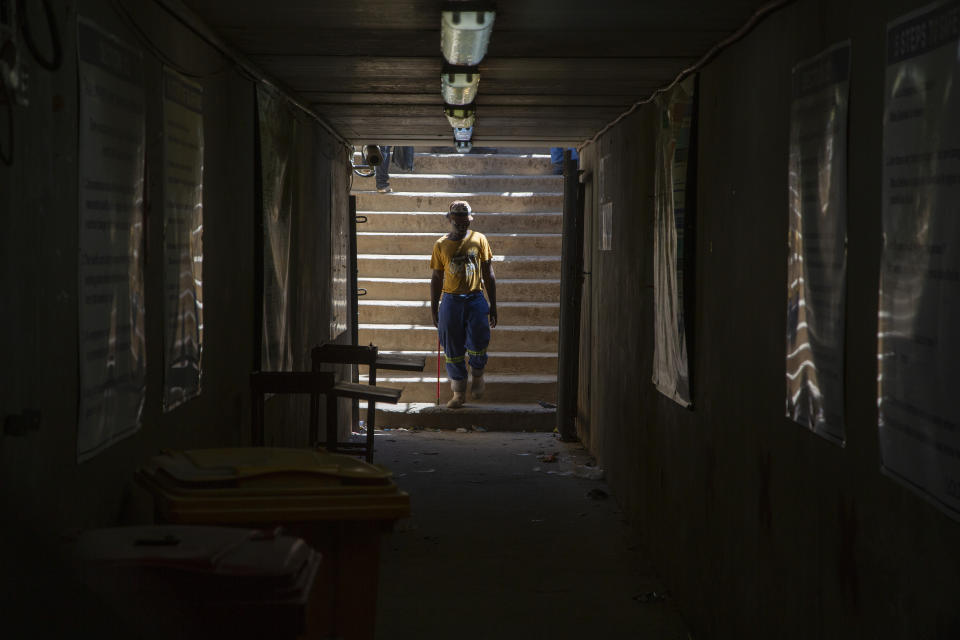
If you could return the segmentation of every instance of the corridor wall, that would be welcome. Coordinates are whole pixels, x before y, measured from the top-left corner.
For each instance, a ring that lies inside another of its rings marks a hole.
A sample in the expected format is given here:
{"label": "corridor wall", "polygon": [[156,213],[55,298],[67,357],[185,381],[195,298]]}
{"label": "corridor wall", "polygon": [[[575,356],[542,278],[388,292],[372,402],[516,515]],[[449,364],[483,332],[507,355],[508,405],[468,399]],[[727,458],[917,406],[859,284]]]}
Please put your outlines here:
{"label": "corridor wall", "polygon": [[[653,250],[654,145],[658,114],[654,106],[643,106],[581,151],[581,167],[596,177],[604,156],[613,182],[612,249],[591,251],[593,338],[592,369],[589,429],[580,434],[607,471],[610,484],[658,562],[658,568],[698,638],[943,638],[960,636],[960,523],[881,472],[877,424],[877,319],[881,229],[881,161],[887,24],[924,3],[801,0],[774,14],[703,68],[699,78],[696,264],[692,407],[688,410],[658,392],[651,382],[654,331]],[[792,66],[847,38],[852,44],[848,169],[848,272],[845,357],[846,447],[837,446],[784,416],[784,380],[788,154]]]}
{"label": "corridor wall", "polygon": [[[151,514],[131,480],[134,469],[160,450],[241,445],[249,441],[249,375],[261,345],[255,343],[255,325],[262,311],[256,295],[255,82],[153,2],[85,1],[53,3],[62,40],[63,64],[55,73],[31,65],[28,107],[14,107],[15,146],[12,166],[0,165],[0,287],[3,297],[0,307],[0,416],[6,425],[26,429],[6,429],[0,438],[0,565],[6,578],[0,582],[0,602],[4,602],[0,636],[21,637],[4,632],[27,620],[34,638],[73,635],[80,605],[63,596],[69,543],[80,529],[143,521]],[[78,362],[78,117],[77,14],[143,51],[146,110],[147,211],[145,216],[146,392],[140,429],[83,462],[77,462]],[[202,390],[199,396],[164,414],[161,406],[163,378],[164,230],[159,190],[163,175],[161,81],[163,64],[179,66],[203,86],[204,166],[203,284],[204,326]],[[299,231],[312,250],[295,267],[300,285],[292,292],[294,311],[304,339],[327,335],[330,324],[330,216],[348,216],[346,165],[341,146],[330,136],[317,134],[313,171],[323,197],[305,215]],[[307,438],[304,431],[286,429],[273,442],[297,445]],[[40,46],[46,45],[42,19],[33,20]],[[35,429],[22,416],[40,415]]]}

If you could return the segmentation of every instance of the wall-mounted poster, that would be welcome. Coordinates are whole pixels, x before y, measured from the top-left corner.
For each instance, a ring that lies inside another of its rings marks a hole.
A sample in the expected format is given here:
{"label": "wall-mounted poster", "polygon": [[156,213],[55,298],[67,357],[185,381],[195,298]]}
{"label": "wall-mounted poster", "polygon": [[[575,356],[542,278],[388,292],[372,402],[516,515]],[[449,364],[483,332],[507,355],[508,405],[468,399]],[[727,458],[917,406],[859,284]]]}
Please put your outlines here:
{"label": "wall-mounted poster", "polygon": [[612,250],[613,222],[613,201],[602,203],[600,207],[600,251],[608,251]]}
{"label": "wall-mounted poster", "polygon": [[847,217],[846,212],[847,140],[850,55],[850,42],[844,42],[796,65],[792,73],[792,97],[788,173],[788,224],[786,362],[786,416],[828,440],[841,445],[845,442],[844,411],[844,371]]}
{"label": "wall-mounted poster", "polygon": [[[328,182],[327,187],[329,192],[326,197],[329,202],[331,247],[330,256],[331,281],[332,285],[331,298],[330,340],[334,341],[348,329],[349,301],[349,268],[350,240],[348,219],[347,215],[336,215],[335,196]],[[330,142],[331,146],[335,146],[337,142]]]}
{"label": "wall-mounted poster", "polygon": [[203,223],[203,88],[170,69],[163,69],[164,164],[164,215],[165,359],[163,409],[167,412],[200,393],[203,325],[203,256],[202,245]]}
{"label": "wall-mounted poster", "polygon": [[912,13],[888,25],[886,84],[883,139],[882,246],[878,328],[878,425],[882,470],[926,497],[954,518],[960,518],[960,405],[957,401],[957,387],[960,376],[960,194],[960,68],[960,2],[953,0]]}
{"label": "wall-mounted poster", "polygon": [[598,176],[598,191],[600,216],[599,217],[599,229],[598,238],[600,251],[612,251],[613,221],[613,184],[615,184],[615,177],[613,176],[614,166],[612,155],[608,153],[600,158]]}
{"label": "wall-mounted poster", "polygon": [[291,261],[296,208],[300,206],[301,178],[300,156],[297,152],[296,143],[301,129],[300,124],[283,98],[268,88],[258,85],[257,94],[263,201],[263,302],[261,360],[261,369],[265,371],[288,371],[294,369],[292,312],[292,282],[294,265]]}
{"label": "wall-mounted poster", "polygon": [[143,219],[145,120],[142,54],[84,18],[78,19],[79,110],[79,366],[80,388],[77,450],[78,460],[85,460],[139,429],[145,396],[146,361],[143,259]]}
{"label": "wall-mounted poster", "polygon": [[260,366],[263,371],[310,370],[310,349],[342,333],[346,327],[347,265],[350,238],[347,233],[345,210],[341,209],[335,222],[330,219],[333,203],[338,202],[334,192],[333,175],[345,176],[332,166],[344,156],[339,155],[339,144],[312,117],[270,86],[257,85],[258,147],[262,200],[262,310]]}
{"label": "wall-mounted poster", "polygon": [[695,85],[695,77],[690,76],[658,100],[660,127],[656,144],[654,215],[654,293],[655,309],[653,382],[659,391],[682,406],[688,407],[692,404],[684,313],[684,253],[687,179]]}

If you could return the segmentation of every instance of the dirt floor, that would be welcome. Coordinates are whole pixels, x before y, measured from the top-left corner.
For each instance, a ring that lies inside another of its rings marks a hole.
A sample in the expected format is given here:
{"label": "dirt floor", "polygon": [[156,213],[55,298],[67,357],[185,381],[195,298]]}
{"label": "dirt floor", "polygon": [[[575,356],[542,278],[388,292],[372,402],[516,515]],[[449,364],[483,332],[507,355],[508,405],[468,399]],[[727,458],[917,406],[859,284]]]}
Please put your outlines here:
{"label": "dirt floor", "polygon": [[391,468],[400,487],[411,495],[412,517],[383,538],[376,637],[385,639],[640,638],[655,640],[688,640],[690,636],[675,603],[657,579],[641,545],[624,520],[599,470],[579,443],[564,443],[549,433],[414,431],[399,429],[376,432],[376,462]]}

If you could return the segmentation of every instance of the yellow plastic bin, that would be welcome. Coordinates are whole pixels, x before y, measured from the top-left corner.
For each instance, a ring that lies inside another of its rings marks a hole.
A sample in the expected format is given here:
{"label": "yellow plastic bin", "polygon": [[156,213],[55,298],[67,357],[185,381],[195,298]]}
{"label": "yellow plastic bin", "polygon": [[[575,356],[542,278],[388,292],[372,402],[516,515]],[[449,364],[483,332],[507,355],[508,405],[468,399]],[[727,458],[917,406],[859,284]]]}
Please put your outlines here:
{"label": "yellow plastic bin", "polygon": [[324,557],[308,604],[306,638],[373,639],[374,635],[381,534],[390,531],[397,520],[410,514],[409,496],[397,488],[388,469],[344,455],[304,449],[265,448],[259,447],[164,452],[137,471],[137,479],[153,496],[156,521],[171,524],[216,525],[261,528],[281,525],[291,535],[299,536]]}

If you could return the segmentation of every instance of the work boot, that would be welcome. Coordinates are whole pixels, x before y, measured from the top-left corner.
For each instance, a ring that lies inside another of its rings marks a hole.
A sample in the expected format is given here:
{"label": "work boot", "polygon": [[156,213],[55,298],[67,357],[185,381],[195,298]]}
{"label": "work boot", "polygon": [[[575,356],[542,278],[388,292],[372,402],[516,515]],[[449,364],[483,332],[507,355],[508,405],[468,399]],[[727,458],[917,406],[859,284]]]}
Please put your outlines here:
{"label": "work boot", "polygon": [[453,396],[447,403],[447,408],[455,409],[463,406],[465,401],[466,385],[467,380],[451,380],[451,388],[453,392]]}
{"label": "work boot", "polygon": [[485,390],[484,369],[475,369],[471,368],[472,379],[471,390],[471,394],[474,399],[478,399],[482,398]]}

